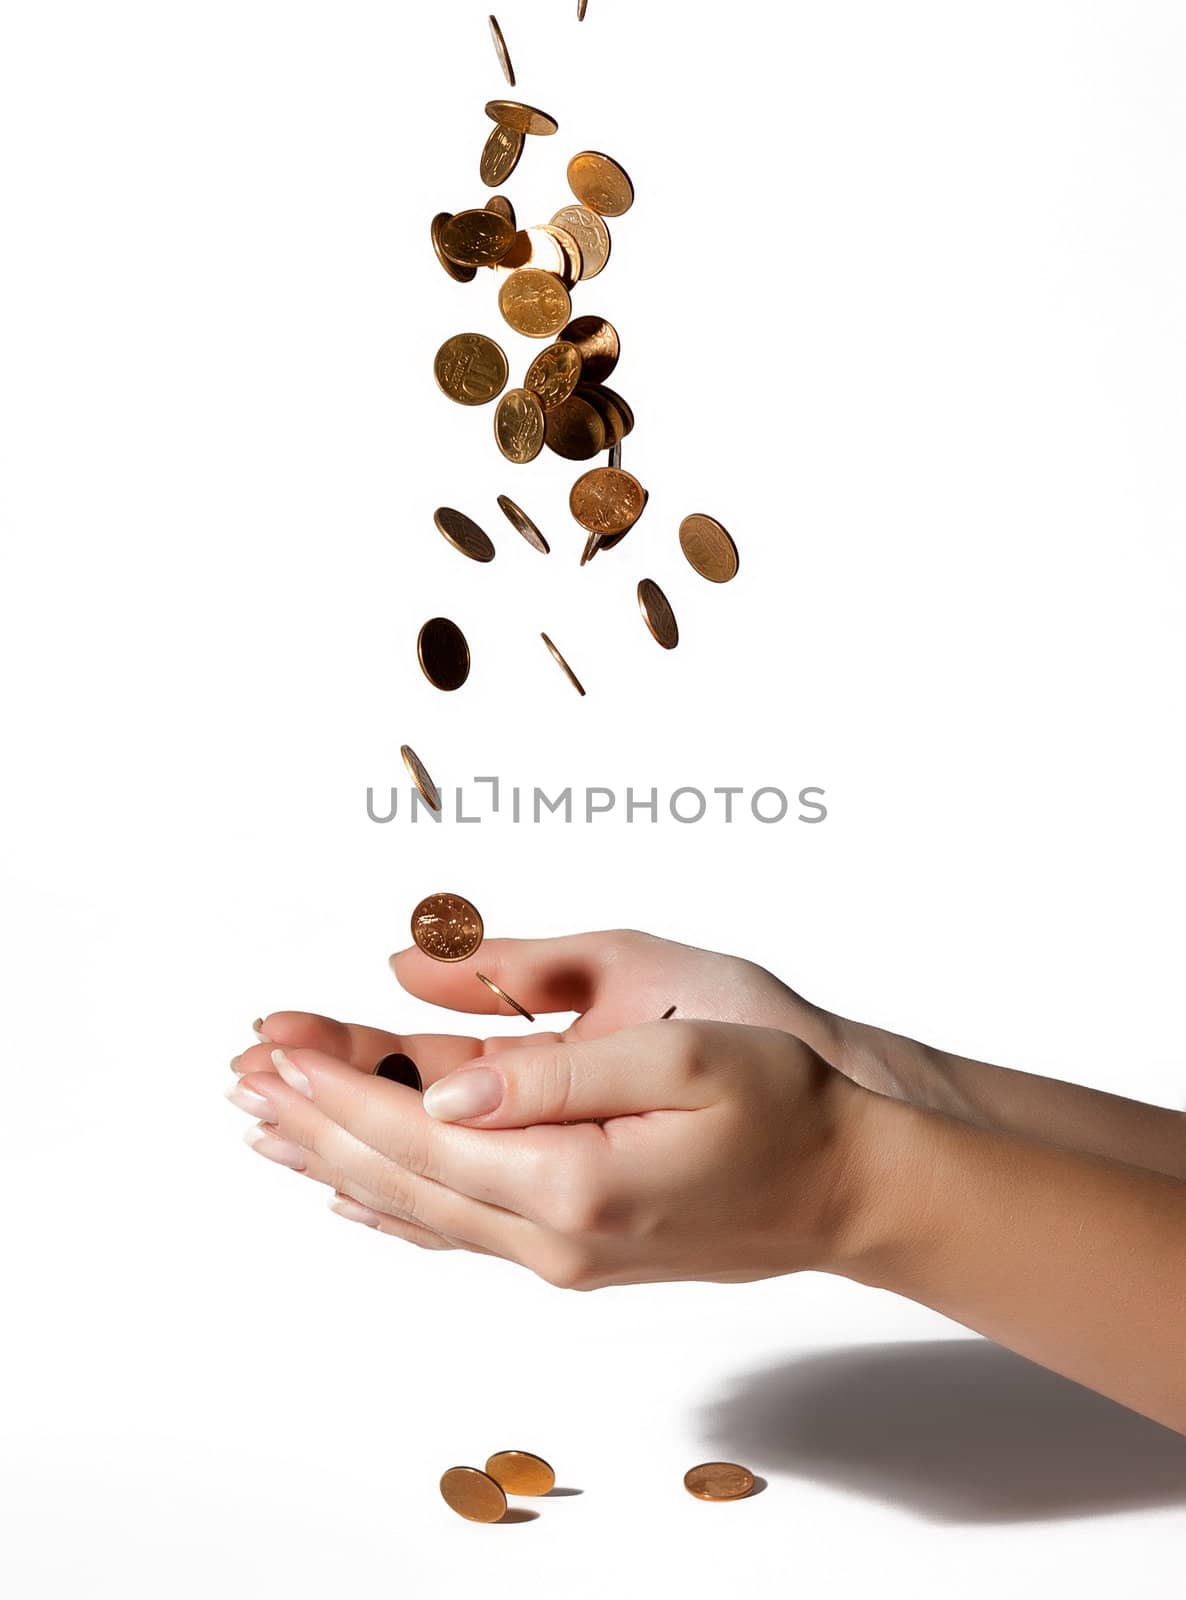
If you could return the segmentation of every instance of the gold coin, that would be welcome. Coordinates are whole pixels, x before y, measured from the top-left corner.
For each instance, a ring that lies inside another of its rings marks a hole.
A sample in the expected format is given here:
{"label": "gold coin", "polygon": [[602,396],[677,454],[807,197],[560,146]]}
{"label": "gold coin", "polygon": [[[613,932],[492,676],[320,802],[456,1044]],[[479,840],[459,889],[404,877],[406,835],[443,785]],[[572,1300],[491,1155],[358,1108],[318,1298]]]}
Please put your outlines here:
{"label": "gold coin", "polygon": [[417,1092],[423,1092],[423,1084],[418,1068],[411,1058],[401,1053],[394,1053],[382,1058],[373,1071],[373,1075],[391,1082],[396,1082],[413,1089]]}
{"label": "gold coin", "polygon": [[574,395],[560,405],[545,414],[545,442],[553,452],[568,460],[581,461],[592,459],[605,448],[605,427],[600,413],[586,400]]}
{"label": "gold coin", "polygon": [[525,386],[537,394],[545,412],[562,404],[572,395],[580,379],[582,368],[582,359],[578,347],[564,341],[557,341],[541,352],[530,365],[525,378]]}
{"label": "gold coin", "polygon": [[612,246],[611,237],[603,218],[587,206],[577,204],[564,207],[551,218],[552,225],[564,230],[576,240],[582,255],[582,277],[587,280],[597,276],[608,264]]}
{"label": "gold coin", "polygon": [[416,753],[410,746],[405,745],[401,747],[401,757],[420,794],[431,809],[435,811],[441,811],[441,799],[439,789]]}
{"label": "gold coin", "polygon": [[485,108],[487,116],[502,127],[527,135],[546,136],[555,134],[559,128],[556,120],[544,112],[519,102],[496,100],[488,103]]}
{"label": "gold coin", "polygon": [[689,564],[704,578],[715,583],[729,582],[739,571],[739,559],[736,546],[728,532],[717,520],[705,514],[692,514],[684,519],[679,530],[680,545]]}
{"label": "gold coin", "polygon": [[601,395],[621,412],[625,423],[625,432],[627,436],[634,430],[635,420],[633,410],[627,401],[618,393],[602,383],[597,386]]}
{"label": "gold coin", "polygon": [[418,638],[417,651],[422,671],[431,683],[440,690],[450,692],[462,687],[469,676],[471,661],[468,644],[461,630],[449,619],[439,617],[431,619],[423,625]]}
{"label": "gold coin", "polygon": [[442,225],[440,233],[441,247],[447,257],[459,265],[475,267],[489,265],[500,260],[512,246],[516,236],[515,231],[505,217],[485,209],[473,209],[458,213]]}
{"label": "gold coin", "polygon": [[505,354],[494,341],[479,333],[462,333],[452,337],[441,346],[435,358],[434,371],[438,385],[449,398],[463,405],[474,406],[488,403],[501,393],[509,377],[509,368]]}
{"label": "gold coin", "polygon": [[532,268],[525,268],[514,272],[503,282],[499,294],[499,306],[505,320],[516,331],[531,338],[550,338],[559,333],[571,317],[571,298],[563,282],[552,273]]}
{"label": "gold coin", "polygon": [[419,949],[434,960],[451,964],[466,960],[480,948],[484,935],[483,921],[475,907],[463,897],[448,892],[429,896],[416,907],[411,919],[412,937]]}
{"label": "gold coin", "polygon": [[754,1488],[755,1482],[753,1473],[743,1466],[724,1462],[709,1462],[690,1468],[684,1477],[684,1484],[689,1493],[704,1501],[734,1501],[748,1496]]}
{"label": "gold coin", "polygon": [[499,1484],[487,1474],[475,1468],[461,1466],[448,1469],[440,1479],[440,1491],[447,1504],[459,1515],[469,1520],[481,1523],[496,1523],[505,1515],[507,1508],[506,1494]]}
{"label": "gold coin", "polygon": [[537,458],[543,448],[545,432],[544,412],[538,396],[526,387],[508,390],[499,402],[495,418],[495,435],[499,450],[507,459],[516,464],[526,464]]}
{"label": "gold coin", "polygon": [[540,231],[553,238],[561,251],[562,265],[559,273],[567,288],[571,289],[584,277],[584,263],[583,254],[580,244],[570,232],[553,224],[545,224]]}
{"label": "gold coin", "polygon": [[520,1004],[508,995],[497,985],[482,974],[477,972],[477,977],[496,997],[504,1002],[530,1023],[535,1023],[536,1018]]}
{"label": "gold coin", "polygon": [[517,227],[515,210],[510,200],[502,195],[495,195],[487,202],[486,209],[504,217],[511,223],[512,227]]}
{"label": "gold coin", "polygon": [[536,525],[516,503],[504,495],[498,495],[497,500],[498,505],[512,525],[535,550],[545,555],[550,553],[550,547],[547,541]]}
{"label": "gold coin", "polygon": [[485,1470],[507,1493],[522,1496],[544,1496],[555,1486],[555,1473],[551,1466],[541,1458],[531,1453],[515,1450],[497,1452],[487,1460]]}
{"label": "gold coin", "polygon": [[455,549],[472,560],[487,564],[495,558],[495,547],[485,532],[467,515],[450,507],[440,507],[434,513],[434,521],[438,530]]}
{"label": "gold coin", "polygon": [[600,152],[584,151],[573,157],[569,163],[567,173],[570,188],[580,202],[602,216],[617,217],[629,211],[634,202],[634,188],[628,175],[618,163]]}
{"label": "gold coin", "polygon": [[675,649],[679,640],[678,626],[671,607],[664,593],[653,580],[645,579],[639,583],[637,592],[640,609],[644,620],[653,637],[665,649]]}
{"label": "gold coin", "polygon": [[605,428],[605,447],[611,449],[623,439],[628,431],[625,414],[616,400],[611,398],[610,393],[600,386],[581,384],[577,390],[578,395],[592,405],[601,415]]}
{"label": "gold coin", "polygon": [[479,169],[481,181],[488,187],[495,188],[508,181],[518,166],[525,147],[525,137],[523,132],[497,125],[489,135],[482,152]]}
{"label": "gold coin", "polygon": [[516,81],[513,66],[510,58],[505,39],[497,19],[494,15],[490,15],[489,22],[494,45],[500,66],[510,86],[514,88]]}
{"label": "gold coin", "polygon": [[585,689],[563,656],[546,633],[541,633],[541,637],[552,656],[564,672],[573,686],[583,698],[586,693]]}
{"label": "gold coin", "polygon": [[631,528],[641,515],[645,502],[645,490],[634,476],[620,469],[600,467],[586,473],[576,481],[570,493],[570,508],[576,521],[588,531],[606,535],[620,534]]}
{"label": "gold coin", "polygon": [[560,334],[561,338],[576,345],[581,352],[583,363],[583,381],[599,385],[613,373],[620,356],[620,341],[615,327],[603,318],[595,316],[582,316],[569,323]]}
{"label": "gold coin", "polygon": [[448,275],[457,282],[471,282],[476,276],[476,268],[461,266],[450,260],[442,248],[440,235],[442,227],[451,220],[452,213],[442,212],[434,217],[431,226],[431,235],[433,247],[439,262]]}
{"label": "gold coin", "polygon": [[518,231],[510,250],[496,265],[499,276],[504,278],[513,271],[527,267],[536,268],[564,279],[568,269],[568,261],[560,242],[551,231],[536,227]]}

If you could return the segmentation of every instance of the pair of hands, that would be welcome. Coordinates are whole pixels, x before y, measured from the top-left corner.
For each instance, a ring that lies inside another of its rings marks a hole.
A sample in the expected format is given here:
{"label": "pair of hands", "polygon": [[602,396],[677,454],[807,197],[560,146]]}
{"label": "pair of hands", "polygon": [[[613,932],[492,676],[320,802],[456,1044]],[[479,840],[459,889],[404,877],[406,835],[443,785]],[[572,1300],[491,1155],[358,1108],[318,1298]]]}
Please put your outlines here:
{"label": "pair of hands", "polygon": [[[536,1014],[579,1012],[568,1030],[486,1040],[450,1035],[400,1036],[304,1013],[276,1012],[261,1022],[262,1041],[237,1058],[233,1102],[262,1120],[248,1137],[258,1152],[333,1188],[339,1214],[427,1248],[468,1250],[514,1260],[556,1286],[583,1290],[615,1284],[673,1280],[744,1281],[807,1269],[840,1270],[861,1251],[869,1109],[878,1100],[837,1068],[845,1054],[840,1024],[752,964],[630,932],[593,934],[543,941],[492,940],[482,946],[482,971]],[[413,948],[391,958],[403,988],[432,1003],[462,1011],[496,1013],[500,1004],[473,976],[474,962],[443,966]],[[372,1075],[376,1062],[394,1051],[408,1054],[420,1069],[426,1096]]]}

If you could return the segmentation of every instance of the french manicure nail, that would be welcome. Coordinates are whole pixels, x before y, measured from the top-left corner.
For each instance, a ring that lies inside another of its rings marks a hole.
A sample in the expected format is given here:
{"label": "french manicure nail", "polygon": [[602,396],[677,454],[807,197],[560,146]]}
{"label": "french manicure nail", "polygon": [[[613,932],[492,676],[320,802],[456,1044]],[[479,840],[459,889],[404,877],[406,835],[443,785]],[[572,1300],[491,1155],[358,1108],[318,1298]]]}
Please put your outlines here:
{"label": "french manicure nail", "polygon": [[425,1093],[422,1102],[425,1111],[437,1120],[446,1121],[468,1120],[491,1112],[500,1105],[503,1094],[503,1082],[500,1074],[486,1067],[459,1070],[431,1085]]}
{"label": "french manicure nail", "polygon": [[245,1140],[256,1152],[273,1161],[299,1172],[305,1171],[307,1165],[304,1152],[297,1146],[258,1127],[247,1129]]}
{"label": "french manicure nail", "polygon": [[309,1079],[281,1049],[276,1049],[271,1052],[272,1062],[283,1081],[293,1089],[312,1101],[313,1094]]}
{"label": "french manicure nail", "polygon": [[226,1091],[226,1098],[238,1108],[259,1119],[265,1119],[272,1115],[272,1108],[268,1100],[262,1095],[237,1082]]}
{"label": "french manicure nail", "polygon": [[241,1074],[243,1070],[242,1065],[242,1054],[233,1057],[229,1065],[233,1073]]}
{"label": "french manicure nail", "polygon": [[330,1209],[344,1218],[371,1227],[379,1227],[383,1219],[379,1213],[345,1196],[336,1196],[330,1204]]}
{"label": "french manicure nail", "polygon": [[263,1022],[264,1018],[256,1018],[252,1025],[253,1031],[261,1042],[269,1043],[272,1041],[262,1032]]}

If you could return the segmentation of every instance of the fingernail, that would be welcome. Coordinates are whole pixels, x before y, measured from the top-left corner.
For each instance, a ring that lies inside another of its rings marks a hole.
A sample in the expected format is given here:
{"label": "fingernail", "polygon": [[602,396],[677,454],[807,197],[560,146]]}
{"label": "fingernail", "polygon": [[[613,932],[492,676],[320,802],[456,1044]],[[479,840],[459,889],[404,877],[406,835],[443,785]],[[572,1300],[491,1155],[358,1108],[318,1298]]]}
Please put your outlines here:
{"label": "fingernail", "polygon": [[468,1120],[491,1112],[500,1105],[503,1095],[503,1082],[500,1074],[486,1066],[458,1071],[430,1086],[423,1096],[423,1106],[426,1112],[437,1120],[448,1121]]}
{"label": "fingernail", "polygon": [[263,1022],[264,1018],[256,1018],[251,1027],[259,1040],[266,1043],[271,1042],[269,1038],[262,1032]]}
{"label": "fingernail", "polygon": [[299,1172],[305,1171],[307,1165],[304,1153],[299,1147],[269,1133],[263,1128],[255,1127],[247,1130],[245,1140],[255,1151],[270,1160]]}
{"label": "fingernail", "polygon": [[242,1055],[238,1055],[231,1059],[230,1066],[231,1070],[238,1074],[243,1072],[242,1064]]}
{"label": "fingernail", "polygon": [[379,1213],[345,1196],[336,1196],[330,1204],[330,1209],[344,1218],[373,1228],[381,1225],[382,1218]]}
{"label": "fingernail", "polygon": [[309,1079],[290,1059],[281,1048],[271,1051],[272,1062],[283,1081],[299,1093],[312,1100],[313,1094]]}
{"label": "fingernail", "polygon": [[268,1100],[262,1095],[248,1088],[241,1083],[236,1083],[226,1091],[226,1097],[233,1105],[257,1118],[266,1119],[272,1115],[272,1108]]}

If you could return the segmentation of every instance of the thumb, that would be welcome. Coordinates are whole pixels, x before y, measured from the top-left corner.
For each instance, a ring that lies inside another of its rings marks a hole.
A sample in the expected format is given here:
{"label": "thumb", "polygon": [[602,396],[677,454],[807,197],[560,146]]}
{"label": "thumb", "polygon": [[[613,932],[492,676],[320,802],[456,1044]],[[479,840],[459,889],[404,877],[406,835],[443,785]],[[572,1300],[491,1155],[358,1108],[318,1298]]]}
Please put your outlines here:
{"label": "thumb", "polygon": [[667,1021],[628,1029],[598,1040],[557,1042],[513,1048],[459,1069],[437,1080],[423,1095],[423,1110],[439,1121],[472,1123],[484,1128],[521,1128],[541,1124],[582,1121],[666,1109],[698,1109],[713,1102],[719,1092],[711,1068],[721,1025]]}

